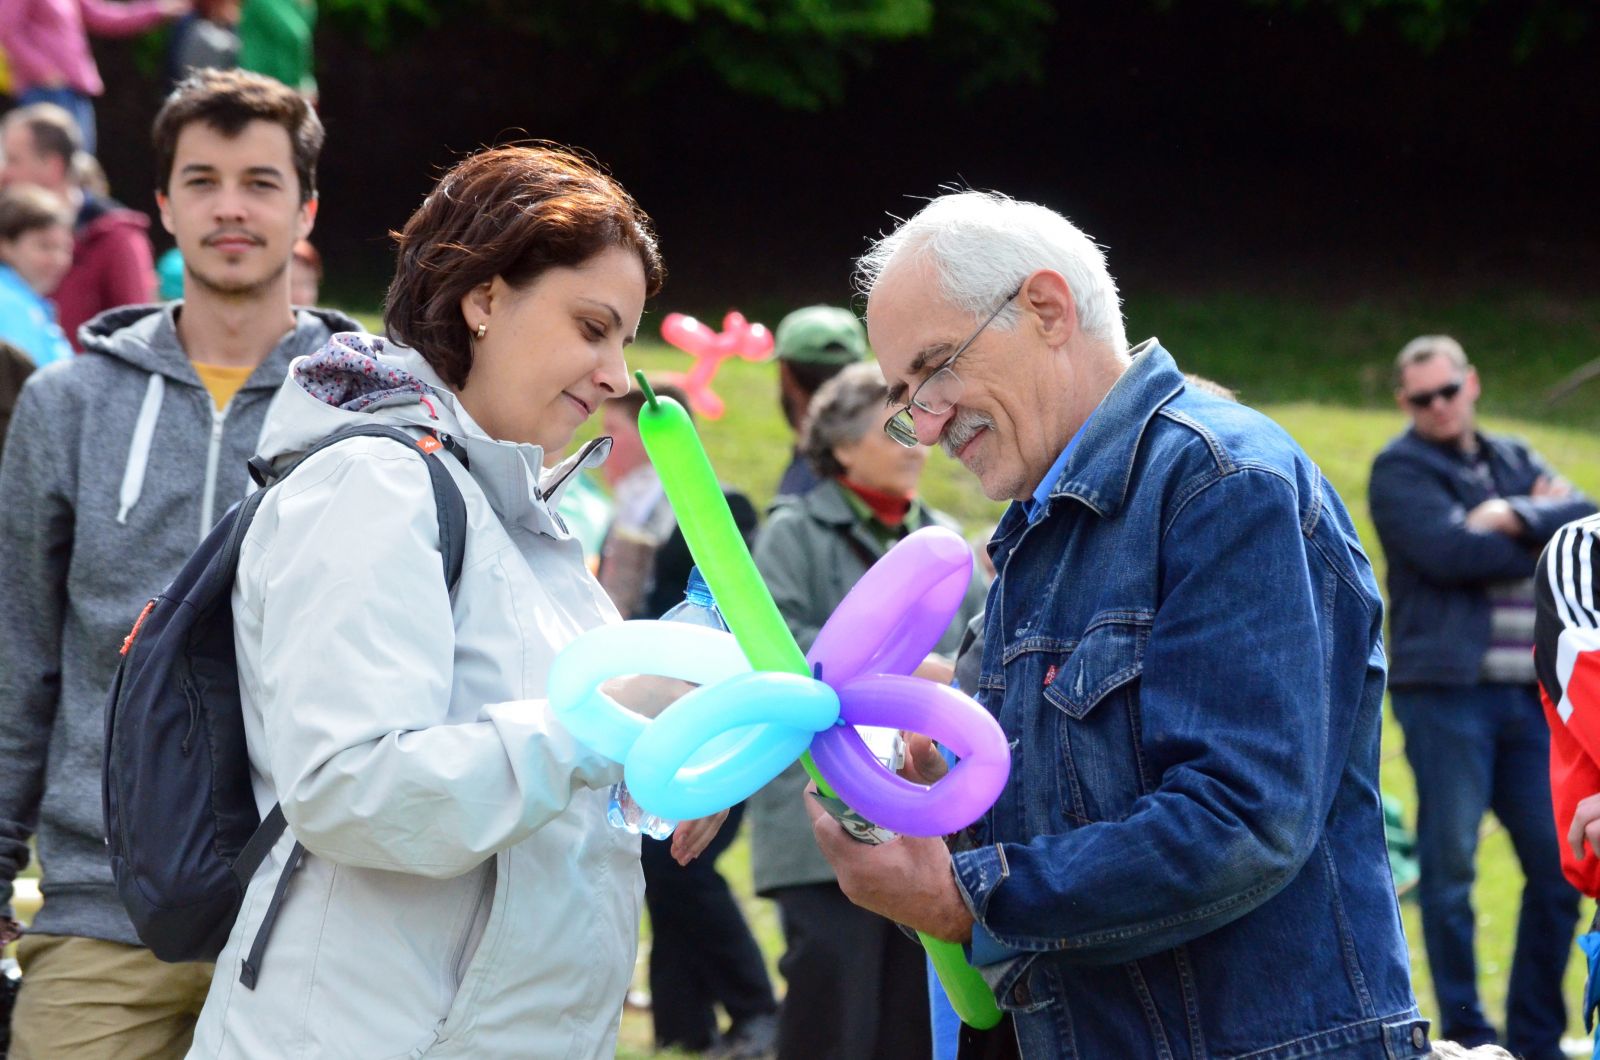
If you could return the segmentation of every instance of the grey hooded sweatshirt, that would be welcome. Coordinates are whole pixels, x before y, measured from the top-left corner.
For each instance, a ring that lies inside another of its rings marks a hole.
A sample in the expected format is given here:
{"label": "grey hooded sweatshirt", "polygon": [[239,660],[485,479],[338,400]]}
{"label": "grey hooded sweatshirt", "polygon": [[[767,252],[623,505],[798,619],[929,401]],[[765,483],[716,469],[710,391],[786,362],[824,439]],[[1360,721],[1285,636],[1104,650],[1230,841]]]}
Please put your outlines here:
{"label": "grey hooded sweatshirt", "polygon": [[297,310],[296,323],[220,413],[178,340],[174,305],[130,306],[103,312],[80,330],[84,354],[33,373],[18,399],[0,465],[0,794],[0,912],[9,905],[14,877],[28,862],[27,838],[36,833],[44,900],[33,931],[139,944],[112,882],[103,836],[101,776],[105,701],[123,640],[143,606],[172,578],[217,518],[244,495],[249,485],[246,461],[254,454],[266,414],[293,358],[315,352],[337,331],[360,329],[354,320],[327,310]]}

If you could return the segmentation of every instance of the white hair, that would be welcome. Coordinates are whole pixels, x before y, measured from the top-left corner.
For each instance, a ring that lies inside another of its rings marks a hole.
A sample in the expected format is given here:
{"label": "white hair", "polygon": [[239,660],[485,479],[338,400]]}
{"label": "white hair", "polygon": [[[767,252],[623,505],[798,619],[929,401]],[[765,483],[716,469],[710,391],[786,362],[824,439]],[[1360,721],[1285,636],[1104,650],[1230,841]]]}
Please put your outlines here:
{"label": "white hair", "polygon": [[[935,271],[944,295],[953,305],[978,318],[992,312],[1029,274],[1044,267],[1064,276],[1073,295],[1080,327],[1087,334],[1111,346],[1118,354],[1127,351],[1127,340],[1117,288],[1106,266],[1103,250],[1063,215],[1036,203],[1015,200],[998,192],[963,191],[939,196],[876,243],[857,261],[856,282],[861,293],[870,298],[873,288],[892,266],[926,260]],[[1014,303],[1000,312],[992,326],[1010,331],[1020,316]]]}

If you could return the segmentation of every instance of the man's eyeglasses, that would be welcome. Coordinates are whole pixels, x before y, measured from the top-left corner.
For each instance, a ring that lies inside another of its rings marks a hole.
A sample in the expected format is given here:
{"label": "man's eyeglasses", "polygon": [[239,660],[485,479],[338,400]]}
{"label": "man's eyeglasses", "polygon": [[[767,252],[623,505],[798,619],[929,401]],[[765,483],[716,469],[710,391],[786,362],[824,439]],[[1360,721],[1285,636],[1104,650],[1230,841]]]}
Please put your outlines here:
{"label": "man's eyeglasses", "polygon": [[1457,380],[1435,389],[1412,394],[1405,395],[1404,399],[1413,407],[1419,410],[1425,410],[1432,406],[1436,399],[1443,398],[1447,403],[1455,398],[1461,392],[1465,381]]}
{"label": "man's eyeglasses", "polygon": [[1021,293],[1021,284],[1004,299],[940,367],[917,386],[906,404],[884,423],[885,433],[893,440],[904,447],[913,448],[919,444],[911,409],[915,407],[933,415],[943,414],[959,401],[964,391],[964,385],[953,369],[954,363],[1013,300]]}

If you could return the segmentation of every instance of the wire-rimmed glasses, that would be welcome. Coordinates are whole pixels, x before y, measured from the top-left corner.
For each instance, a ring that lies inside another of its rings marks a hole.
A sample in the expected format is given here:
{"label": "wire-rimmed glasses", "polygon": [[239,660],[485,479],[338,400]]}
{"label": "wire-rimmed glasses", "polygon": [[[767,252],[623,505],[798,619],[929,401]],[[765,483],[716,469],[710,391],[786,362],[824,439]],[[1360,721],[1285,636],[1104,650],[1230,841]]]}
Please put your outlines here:
{"label": "wire-rimmed glasses", "polygon": [[912,412],[913,406],[933,415],[941,415],[955,405],[962,395],[965,386],[953,369],[954,363],[1013,300],[1020,294],[1022,288],[1020,284],[984,320],[939,369],[931,374],[916,387],[907,403],[884,423],[884,431],[893,440],[904,447],[913,448],[919,444]]}

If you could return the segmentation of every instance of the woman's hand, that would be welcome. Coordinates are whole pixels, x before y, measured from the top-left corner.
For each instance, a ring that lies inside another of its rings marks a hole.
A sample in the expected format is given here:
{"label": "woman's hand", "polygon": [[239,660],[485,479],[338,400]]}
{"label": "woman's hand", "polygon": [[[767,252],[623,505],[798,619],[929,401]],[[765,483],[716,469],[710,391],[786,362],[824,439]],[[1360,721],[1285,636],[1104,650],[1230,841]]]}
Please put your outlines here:
{"label": "woman's hand", "polygon": [[729,811],[725,809],[711,816],[679,823],[671,838],[671,856],[681,866],[685,866],[701,854],[715,837],[726,819]]}
{"label": "woman's hand", "polygon": [[609,679],[601,687],[603,692],[609,695],[625,708],[643,716],[653,719],[674,702],[698,686],[677,679],[652,675],[635,675],[627,677]]}

